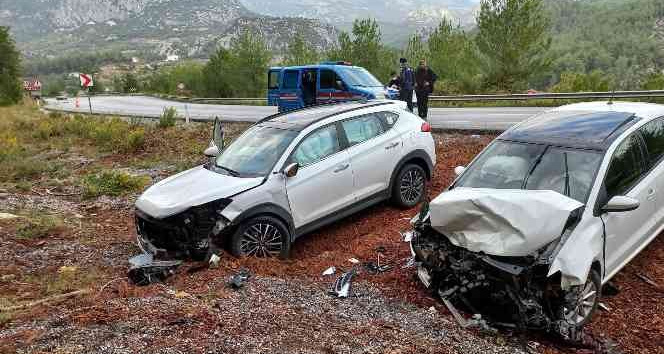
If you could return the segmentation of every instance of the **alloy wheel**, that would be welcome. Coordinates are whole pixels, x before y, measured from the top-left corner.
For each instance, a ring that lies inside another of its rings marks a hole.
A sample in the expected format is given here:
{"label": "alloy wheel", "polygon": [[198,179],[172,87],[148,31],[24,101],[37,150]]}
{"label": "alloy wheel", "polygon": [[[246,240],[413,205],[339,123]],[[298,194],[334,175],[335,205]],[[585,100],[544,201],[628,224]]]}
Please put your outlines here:
{"label": "alloy wheel", "polygon": [[421,198],[424,191],[425,183],[425,178],[421,171],[417,169],[409,169],[403,176],[400,182],[400,192],[403,200],[410,204],[416,204]]}
{"label": "alloy wheel", "polygon": [[598,296],[598,290],[596,284],[589,278],[581,291],[575,304],[571,308],[565,307],[564,310],[564,317],[568,324],[580,325],[586,321],[592,313],[596,301]]}
{"label": "alloy wheel", "polygon": [[244,256],[260,257],[264,258],[269,257],[279,257],[282,251],[283,243],[283,236],[277,227],[268,223],[256,223],[247,228],[241,236],[240,248]]}

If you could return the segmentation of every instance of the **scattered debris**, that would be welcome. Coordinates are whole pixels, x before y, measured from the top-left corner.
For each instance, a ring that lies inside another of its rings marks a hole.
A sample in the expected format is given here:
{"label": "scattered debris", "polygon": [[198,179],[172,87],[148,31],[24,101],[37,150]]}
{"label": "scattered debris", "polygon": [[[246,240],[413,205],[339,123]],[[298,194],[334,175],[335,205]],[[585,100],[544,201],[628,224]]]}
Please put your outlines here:
{"label": "scattered debris", "polygon": [[348,260],[348,261],[354,264],[357,264],[361,262],[355,258],[351,258],[349,259]]}
{"label": "scattered debris", "polygon": [[210,268],[214,269],[219,267],[219,263],[221,259],[221,257],[216,254],[212,254],[210,257],[209,262],[209,268]]}
{"label": "scattered debris", "polygon": [[639,273],[635,275],[637,276],[637,277],[649,285],[650,285],[657,289],[657,290],[661,290],[661,289],[658,283],[657,283],[648,277],[642,274]]}
{"label": "scattered debris", "polygon": [[354,266],[350,271],[344,273],[340,276],[336,280],[330,292],[330,294],[340,298],[345,298],[349,297],[352,293],[352,279],[356,274],[356,270]]}
{"label": "scattered debris", "polygon": [[444,297],[441,299],[461,327],[466,329],[471,328],[478,328],[487,332],[494,333],[498,330],[488,325],[487,321],[483,319],[481,314],[474,314],[470,320],[466,320],[459,312],[454,306],[451,301]]}
{"label": "scattered debris", "polygon": [[241,269],[240,269],[238,273],[231,277],[228,283],[229,286],[234,289],[238,289],[242,288],[249,279],[251,276],[251,274],[248,269],[243,268]]}
{"label": "scattered debris", "polygon": [[336,267],[333,266],[325,270],[325,271],[321,274],[325,276],[329,275],[332,275],[336,273]]}
{"label": "scattered debris", "polygon": [[156,261],[150,253],[144,253],[128,259],[131,266],[127,275],[131,282],[139,286],[144,286],[156,282],[162,282],[175,273],[175,269],[181,265],[182,261],[175,260],[173,261]]}
{"label": "scattered debris", "polygon": [[598,307],[607,312],[610,312],[611,310],[607,305],[601,302],[599,302],[598,305]]}
{"label": "scattered debris", "polygon": [[373,262],[365,262],[363,265],[366,271],[370,273],[375,275],[376,274],[386,272],[392,269],[392,265],[387,264],[383,265],[377,264]]}
{"label": "scattered debris", "polygon": [[68,274],[75,273],[78,271],[78,267],[74,266],[62,266],[58,269],[58,273],[63,274]]}
{"label": "scattered debris", "polygon": [[416,261],[414,255],[406,260],[406,263],[400,268],[405,269],[410,268],[415,266]]}

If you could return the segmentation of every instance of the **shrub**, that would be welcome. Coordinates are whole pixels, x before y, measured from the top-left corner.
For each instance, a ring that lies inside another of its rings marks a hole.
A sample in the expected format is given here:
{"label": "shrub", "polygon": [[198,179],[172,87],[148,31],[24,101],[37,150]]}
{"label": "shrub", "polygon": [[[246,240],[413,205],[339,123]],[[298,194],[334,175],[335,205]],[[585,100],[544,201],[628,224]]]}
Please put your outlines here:
{"label": "shrub", "polygon": [[22,218],[20,223],[16,231],[16,238],[21,239],[34,239],[43,238],[63,227],[63,221],[56,216],[44,214],[36,214]]}
{"label": "shrub", "polygon": [[141,176],[133,176],[123,172],[111,171],[105,171],[95,174],[91,174],[84,177],[83,182],[84,192],[84,196],[88,198],[95,198],[103,195],[112,196],[118,196],[141,191],[150,181],[149,177]]}
{"label": "shrub", "polygon": [[127,147],[126,152],[132,152],[136,151],[140,149],[144,146],[145,142],[145,131],[141,128],[134,130],[130,132],[127,138]]}
{"label": "shrub", "polygon": [[168,108],[164,108],[163,112],[159,119],[159,127],[161,128],[165,128],[174,126],[176,121],[177,112],[176,108],[172,107],[166,107]]}

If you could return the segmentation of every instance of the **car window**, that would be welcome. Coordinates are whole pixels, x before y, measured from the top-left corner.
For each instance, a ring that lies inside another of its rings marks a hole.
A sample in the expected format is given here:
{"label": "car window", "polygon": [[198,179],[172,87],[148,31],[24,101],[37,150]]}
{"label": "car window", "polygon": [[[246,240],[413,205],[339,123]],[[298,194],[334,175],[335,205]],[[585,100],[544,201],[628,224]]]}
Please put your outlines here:
{"label": "car window", "polygon": [[279,78],[280,72],[278,71],[271,71],[269,72],[268,83],[268,89],[272,90],[274,89],[278,89],[279,85]]}
{"label": "car window", "polygon": [[640,130],[644,140],[648,154],[648,166],[651,168],[658,164],[664,156],[664,118],[659,118],[644,125]]}
{"label": "car window", "polygon": [[320,72],[320,88],[323,89],[334,89],[335,87],[336,78],[336,74],[334,71],[327,69],[322,69]]}
{"label": "car window", "polygon": [[396,123],[398,121],[399,115],[395,113],[391,112],[379,112],[381,113],[377,113],[382,119],[384,124],[387,128],[388,129],[392,128]]}
{"label": "car window", "polygon": [[352,146],[363,142],[373,138],[383,133],[384,132],[384,128],[381,122],[381,118],[375,114],[368,114],[348,120],[342,122],[342,126],[346,135],[349,145]]}
{"label": "car window", "polygon": [[303,167],[317,162],[341,150],[340,149],[336,125],[332,124],[316,131],[305,138],[296,149],[292,157],[292,161],[299,163],[299,165]]}
{"label": "car window", "polygon": [[240,177],[252,177],[263,176],[269,173],[274,165],[294,139],[298,133],[294,131],[274,128],[257,125],[250,128],[227,147],[223,151],[217,158],[215,166],[219,168],[219,173],[230,174],[238,173]]}
{"label": "car window", "polygon": [[640,178],[644,172],[644,163],[638,136],[633,134],[621,143],[614,153],[611,160],[610,166],[606,173],[606,178],[605,183],[607,194],[609,199],[615,196],[624,194],[629,191]]}
{"label": "car window", "polygon": [[297,87],[298,75],[299,71],[290,70],[289,71],[285,71],[283,77],[283,89],[296,89]]}
{"label": "car window", "polygon": [[585,202],[588,196],[594,180],[596,172],[601,162],[603,155],[599,153],[590,151],[567,149],[551,147],[545,153],[542,157],[540,162],[527,179],[526,189],[535,190],[551,190],[570,197],[581,202]]}

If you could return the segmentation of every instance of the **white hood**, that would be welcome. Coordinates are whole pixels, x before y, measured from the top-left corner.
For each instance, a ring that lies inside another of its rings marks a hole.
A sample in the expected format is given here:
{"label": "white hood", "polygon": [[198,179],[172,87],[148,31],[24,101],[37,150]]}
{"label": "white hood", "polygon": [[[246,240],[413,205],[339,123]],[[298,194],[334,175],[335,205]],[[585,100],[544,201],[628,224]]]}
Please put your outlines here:
{"label": "white hood", "polygon": [[473,252],[483,252],[487,254],[499,256],[524,256],[529,255],[561,236],[565,225],[572,211],[584,205],[580,202],[553,191],[515,190],[457,188],[441,194],[430,203],[430,215],[432,227],[449,238],[454,245],[465,248]]}
{"label": "white hood", "polygon": [[175,175],[161,181],[147,189],[138,199],[136,203],[136,208],[157,219],[162,219],[179,213],[191,207],[200,205],[237,194],[261,184],[264,177],[250,178],[240,178],[224,175],[207,170],[202,165]]}

